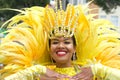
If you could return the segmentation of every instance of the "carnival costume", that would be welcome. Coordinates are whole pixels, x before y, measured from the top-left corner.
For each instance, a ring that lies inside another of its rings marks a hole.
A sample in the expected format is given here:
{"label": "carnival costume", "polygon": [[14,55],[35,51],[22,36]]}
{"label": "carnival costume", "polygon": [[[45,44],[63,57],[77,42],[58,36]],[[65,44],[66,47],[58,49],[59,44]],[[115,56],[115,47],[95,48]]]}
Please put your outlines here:
{"label": "carnival costume", "polygon": [[[88,9],[88,5],[82,6],[83,5],[74,6],[70,4],[69,4],[66,9],[67,10],[63,10],[60,5],[60,9],[56,8],[54,9],[47,7],[45,8],[36,6],[29,8],[25,8],[21,10],[15,10],[21,13],[17,15],[8,20],[6,23],[4,23],[2,27],[6,27],[7,25],[7,31],[5,32],[9,33],[3,38],[1,43],[0,46],[0,63],[6,64],[4,68],[0,70],[0,79],[11,80],[34,80],[38,74],[44,74],[46,71],[46,67],[52,69],[57,72],[62,74],[66,74],[72,76],[76,74],[76,70],[72,67],[66,68],[59,68],[52,66],[55,63],[52,63],[49,53],[49,45],[48,40],[53,37],[61,35],[65,37],[70,37],[74,35],[76,40],[76,54],[77,58],[74,62],[73,60],[73,65],[90,66],[91,66],[94,76],[101,80],[120,80],[120,42],[119,37],[120,39],[120,34],[118,33],[116,28],[109,21],[98,19],[94,19],[95,14],[91,14],[87,13],[91,10]],[[53,35],[53,31],[54,29],[54,33]]]}

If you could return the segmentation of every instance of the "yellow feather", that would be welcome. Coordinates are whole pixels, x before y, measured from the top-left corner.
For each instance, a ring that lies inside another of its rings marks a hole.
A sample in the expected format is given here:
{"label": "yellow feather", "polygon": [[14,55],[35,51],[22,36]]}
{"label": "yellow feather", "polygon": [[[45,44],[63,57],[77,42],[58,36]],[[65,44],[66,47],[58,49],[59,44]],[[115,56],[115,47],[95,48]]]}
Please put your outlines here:
{"label": "yellow feather", "polygon": [[[109,21],[103,20],[98,19],[98,20],[93,19],[93,15],[86,14],[88,15],[87,17],[84,13],[86,12],[86,7],[82,9],[82,6],[68,6],[66,11],[58,11],[56,14],[53,9],[49,8],[44,8],[35,6],[35,7],[28,8],[24,8],[24,10],[20,10],[21,13],[15,16],[6,22],[3,26],[3,27],[8,24],[7,28],[9,28],[7,32],[9,32],[8,33],[4,39],[3,38],[0,47],[0,62],[7,65],[4,69],[0,71],[2,73],[6,72],[3,76],[6,76],[13,73],[25,68],[26,68],[35,64],[41,64],[45,65],[47,64],[51,64],[50,55],[48,54],[49,50],[49,46],[48,42],[49,38],[48,36],[51,29],[53,29],[56,24],[56,20],[58,20],[57,23],[59,26],[63,26],[62,24],[67,27],[69,25],[71,29],[75,26],[76,31],[75,29],[74,35],[77,43],[76,50],[77,58],[76,62],[77,64],[86,65],[88,60],[96,59],[96,61],[101,61],[102,64],[113,67],[118,68],[120,68],[120,54],[119,56],[120,48],[120,40],[118,39],[120,34],[117,32],[115,26],[112,25]],[[11,71],[7,72],[6,71],[8,70],[10,70]],[[14,70],[12,71],[10,69]],[[80,13],[78,14],[75,13]],[[77,23],[74,22],[76,21]],[[76,26],[74,25],[77,24]]]}

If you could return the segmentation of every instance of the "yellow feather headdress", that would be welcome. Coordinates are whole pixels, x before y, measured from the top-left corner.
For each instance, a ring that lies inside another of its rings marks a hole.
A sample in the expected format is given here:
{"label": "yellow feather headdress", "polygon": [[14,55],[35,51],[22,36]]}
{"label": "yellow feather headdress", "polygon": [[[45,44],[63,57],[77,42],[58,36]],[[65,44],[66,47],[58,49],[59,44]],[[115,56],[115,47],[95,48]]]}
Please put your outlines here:
{"label": "yellow feather headdress", "polygon": [[[7,31],[8,33],[5,38],[3,38],[1,43],[0,46],[0,63],[6,64],[7,66],[1,71],[0,72],[6,72],[5,76],[9,75],[6,73],[13,73],[25,68],[26,68],[35,64],[39,64],[43,65],[52,64],[50,57],[48,53],[49,51],[48,46],[48,42],[49,38],[51,38],[55,36],[60,36],[69,37],[74,35],[77,43],[76,50],[77,59],[74,63],[84,65],[86,64],[88,60],[96,59],[96,61],[101,61],[103,64],[117,68],[120,68],[120,58],[119,54],[120,40],[118,39],[120,34],[116,31],[115,30],[111,30],[111,28],[113,29],[115,28],[112,24],[105,20],[101,20],[99,19],[97,20],[92,18],[93,15],[89,14],[85,14],[84,10],[85,12],[86,10],[90,10],[86,7],[80,6],[82,5],[74,6],[69,4],[66,9],[66,10],[61,9],[61,8],[56,11],[54,9],[47,7],[46,8],[40,7],[35,6],[30,8],[25,8],[22,10],[16,10],[20,12],[21,13],[13,17],[5,23],[3,24],[3,28],[6,24],[8,29]],[[113,65],[111,64],[113,63],[115,64],[115,61],[117,65]],[[112,56],[112,61],[111,59]]]}

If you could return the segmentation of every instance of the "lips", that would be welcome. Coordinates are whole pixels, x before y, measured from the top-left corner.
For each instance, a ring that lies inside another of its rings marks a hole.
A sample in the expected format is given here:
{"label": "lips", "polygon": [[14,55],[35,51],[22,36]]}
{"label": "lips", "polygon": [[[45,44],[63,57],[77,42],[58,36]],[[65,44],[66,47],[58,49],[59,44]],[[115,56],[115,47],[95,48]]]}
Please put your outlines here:
{"label": "lips", "polygon": [[68,52],[61,50],[59,50],[56,52],[57,56],[65,56],[67,53]]}

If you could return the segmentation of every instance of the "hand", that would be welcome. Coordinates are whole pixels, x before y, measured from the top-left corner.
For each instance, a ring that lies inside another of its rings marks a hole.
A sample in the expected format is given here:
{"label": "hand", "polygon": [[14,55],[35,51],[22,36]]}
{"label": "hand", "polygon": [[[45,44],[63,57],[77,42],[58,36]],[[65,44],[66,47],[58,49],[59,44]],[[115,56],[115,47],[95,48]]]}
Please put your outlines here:
{"label": "hand", "polygon": [[78,68],[82,71],[80,72],[71,78],[71,80],[93,80],[93,74],[91,68],[92,67],[85,67],[81,68]]}
{"label": "hand", "polygon": [[64,78],[69,78],[69,76],[60,74],[54,71],[47,68],[47,70],[45,74],[40,74],[39,76],[40,80],[58,80],[56,79],[62,80]]}

